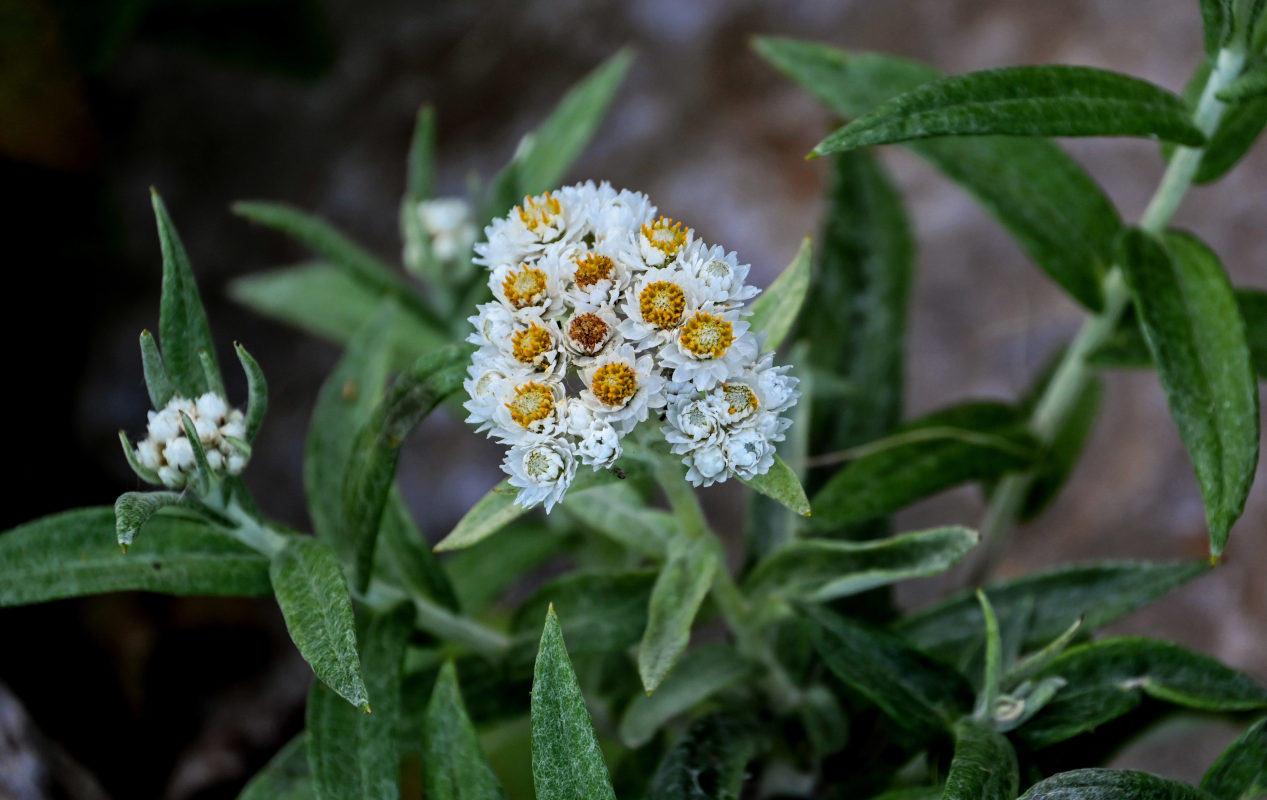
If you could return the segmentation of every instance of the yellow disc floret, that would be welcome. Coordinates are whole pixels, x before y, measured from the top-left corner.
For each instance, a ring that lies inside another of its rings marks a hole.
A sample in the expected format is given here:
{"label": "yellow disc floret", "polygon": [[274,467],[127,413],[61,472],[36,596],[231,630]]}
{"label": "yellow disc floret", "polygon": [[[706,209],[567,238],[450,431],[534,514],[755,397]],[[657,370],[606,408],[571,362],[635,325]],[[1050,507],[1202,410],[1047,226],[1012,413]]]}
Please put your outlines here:
{"label": "yellow disc floret", "polygon": [[532,423],[545,419],[553,413],[555,405],[553,394],[547,386],[533,382],[528,383],[515,387],[515,397],[505,406],[510,409],[511,419],[527,429]]}
{"label": "yellow disc floret", "polygon": [[685,294],[681,287],[674,283],[666,281],[657,281],[648,284],[639,294],[639,307],[642,318],[647,323],[661,329],[675,328],[681,321],[686,302]]}
{"label": "yellow disc floret", "polygon": [[554,347],[554,341],[548,330],[533,321],[528,328],[516,331],[511,336],[513,355],[519,362],[527,364],[539,364],[542,356]]}
{"label": "yellow disc floret", "polygon": [[615,270],[615,264],[612,259],[606,256],[592,253],[573,260],[577,267],[574,279],[577,286],[583,289],[587,289],[602,280],[611,278]]}
{"label": "yellow disc floret", "polygon": [[752,390],[747,386],[741,383],[730,383],[724,382],[721,387],[723,398],[728,405],[729,414],[744,414],[756,410],[758,406],[758,401]]}
{"label": "yellow disc floret", "polygon": [[616,407],[623,406],[637,391],[637,382],[635,370],[627,364],[616,362],[600,366],[593,374],[591,381],[591,390],[598,399],[606,405]]}
{"label": "yellow disc floret", "polygon": [[727,321],[720,317],[703,311],[698,311],[682,327],[680,341],[682,347],[697,357],[703,359],[721,357],[734,340],[731,322]]}
{"label": "yellow disc floret", "polygon": [[580,349],[586,353],[592,354],[596,352],[608,338],[611,326],[596,313],[585,313],[574,316],[569,323],[567,332],[570,340]]}
{"label": "yellow disc floret", "polygon": [[684,245],[689,228],[684,228],[681,222],[676,222],[672,219],[662,216],[653,223],[642,225],[642,234],[646,239],[649,245],[663,252],[667,261],[673,259]]}
{"label": "yellow disc floret", "polygon": [[555,221],[562,213],[561,205],[557,197],[552,197],[549,191],[538,197],[525,196],[523,204],[515,208],[522,223],[531,231],[538,232],[544,228],[559,228]]}
{"label": "yellow disc floret", "polygon": [[535,304],[544,296],[547,290],[547,282],[545,273],[541,270],[533,268],[524,263],[519,269],[511,271],[503,281],[502,286],[503,292],[508,303],[516,309],[522,309]]}

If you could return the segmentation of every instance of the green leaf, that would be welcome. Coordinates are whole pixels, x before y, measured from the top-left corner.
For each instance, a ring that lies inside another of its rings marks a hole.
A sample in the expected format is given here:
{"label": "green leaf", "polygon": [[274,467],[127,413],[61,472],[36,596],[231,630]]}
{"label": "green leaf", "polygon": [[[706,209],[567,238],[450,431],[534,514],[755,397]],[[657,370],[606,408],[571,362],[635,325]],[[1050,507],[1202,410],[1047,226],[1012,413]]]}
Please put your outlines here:
{"label": "green leaf", "polygon": [[[385,299],[384,294],[367,287],[345,273],[325,264],[311,264],[244,276],[230,283],[228,289],[230,297],[258,312],[339,344],[346,344],[374,315]],[[418,357],[446,344],[447,338],[441,331],[411,312],[398,314],[391,327],[389,353],[393,366],[405,367]]]}
{"label": "green leaf", "polygon": [[[1059,635],[1081,617],[1086,631],[1092,631],[1148,603],[1207,571],[1206,565],[1193,562],[1150,563],[1106,562],[1065,567],[986,587],[985,592],[1004,629],[1012,625],[1016,614],[1024,612],[1029,621],[1021,646],[1027,649],[1040,648]],[[966,592],[926,610],[899,620],[894,629],[921,649],[951,663],[962,663],[982,646],[984,620],[974,593]]]}
{"label": "green leaf", "polygon": [[1259,432],[1258,395],[1243,324],[1228,280],[1215,254],[1193,237],[1181,234],[1168,235],[1164,244],[1140,231],[1132,231],[1123,238],[1121,264],[1173,415],[1195,467],[1209,522],[1212,556],[1220,556],[1231,527],[1242,511],[1257,464]]}
{"label": "green leaf", "polygon": [[392,297],[424,326],[435,332],[444,331],[444,323],[424,303],[405,278],[340,232],[321,219],[284,204],[255,201],[239,201],[232,205],[233,212],[255,223],[283,232],[309,247],[356,282],[381,297]]}
{"label": "green leaf", "polygon": [[728,714],[718,713],[694,721],[679,741],[666,753],[647,790],[646,797],[658,800],[711,800],[715,798],[738,798],[745,795],[744,784],[749,777],[747,766],[763,748],[760,732],[751,722]]}
{"label": "green leaf", "polygon": [[1075,400],[1068,414],[1054,436],[1033,472],[1033,478],[1021,509],[1020,520],[1028,520],[1035,518],[1050,504],[1064,484],[1083,449],[1097,417],[1103,393],[1103,381],[1094,374],[1086,383]]}
{"label": "green leaf", "polygon": [[1267,94],[1267,61],[1252,69],[1248,69],[1239,77],[1234,80],[1224,89],[1217,93],[1217,98],[1224,102],[1233,103],[1240,102]]}
{"label": "green leaf", "polygon": [[273,559],[269,568],[270,578],[288,630],[300,653],[311,666],[319,679],[354,706],[368,709],[367,691],[362,678],[351,603],[345,579],[334,554],[325,544],[309,537],[293,537]]}
{"label": "green leaf", "polygon": [[392,488],[400,450],[410,432],[446,397],[461,386],[465,367],[470,357],[464,348],[450,346],[419,359],[408,371],[400,375],[370,419],[356,435],[346,466],[342,483],[345,531],[353,550],[355,583],[358,591],[364,591],[369,584],[378,534],[387,498]]}
{"label": "green leaf", "polygon": [[194,424],[190,416],[182,411],[180,417],[185,434],[190,443],[196,468],[194,474],[189,477],[189,485],[196,493],[204,495],[208,494],[218,481],[218,477],[212,470],[207,459],[204,447]]}
{"label": "green leaf", "polygon": [[995,704],[1000,694],[1000,681],[1003,667],[1002,643],[997,617],[985,594],[981,589],[977,589],[975,595],[982,610],[985,623],[985,658],[983,679],[979,689],[977,702],[974,708],[974,718],[980,721],[989,719],[995,708]]}
{"label": "green leaf", "polygon": [[844,683],[860,692],[874,703],[907,735],[922,742],[943,736],[970,701],[970,691],[961,676],[911,648],[900,638],[884,631],[869,628],[817,606],[801,606],[800,611],[809,623],[814,646],[832,672]]}
{"label": "green leaf", "polygon": [[566,495],[561,506],[575,516],[579,523],[602,534],[637,554],[659,560],[664,558],[669,540],[676,535],[679,526],[671,513],[650,507],[640,493],[626,483],[619,482]]}
{"label": "green leaf", "polygon": [[796,514],[809,517],[811,512],[811,505],[794,470],[776,454],[774,462],[767,472],[750,478],[739,478],[748,486],[758,492],[780,503]]}
{"label": "green leaf", "polygon": [[[1109,200],[1081,166],[1051,141],[1032,138],[985,137],[910,141],[905,145],[967,190],[1015,236],[1038,265],[1057,283],[1088,308],[1098,311],[1102,304],[1100,278],[1112,263],[1114,242],[1121,229],[1121,221]],[[758,52],[834,111],[847,118],[858,118],[889,98],[940,78],[940,73],[927,65],[880,54],[850,53],[814,43],[785,39],[761,38],[756,43]],[[836,192],[843,191],[838,179]]]}
{"label": "green leaf", "polygon": [[431,199],[435,194],[435,147],[436,125],[434,108],[424,105],[418,112],[409,150],[407,171],[406,196],[408,202],[415,205],[423,201]]}
{"label": "green leaf", "polygon": [[528,519],[512,523],[505,534],[495,540],[487,539],[469,548],[454,553],[444,562],[461,607],[467,614],[474,614],[484,610],[506,589],[559,552],[566,542],[570,541],[567,531],[554,530],[536,520]]}
{"label": "green leaf", "polygon": [[887,101],[825,138],[811,153],[817,156],[862,147],[943,136],[1008,135],[1015,136],[1148,136],[1195,147],[1203,145],[1205,138],[1193,124],[1183,101],[1172,93],[1140,79],[1099,69],[1061,65],[1006,67],[944,78],[921,86]]}
{"label": "green leaf", "polygon": [[1209,796],[1185,783],[1143,772],[1097,768],[1088,768],[1058,774],[1037,783],[1022,796],[1021,800],[1209,800]]}
{"label": "green leaf", "polygon": [[967,481],[988,480],[1032,464],[1036,454],[1035,443],[1023,428],[1013,407],[997,403],[977,402],[948,408],[903,426],[890,437],[862,448],[858,457],[836,473],[815,496],[812,502],[815,514],[811,527],[818,530],[859,522],[891,513],[914,501]]}
{"label": "green leaf", "polygon": [[195,398],[209,390],[199,354],[200,349],[206,351],[213,365],[215,364],[214,347],[205,313],[187,254],[160,195],[152,189],[152,202],[157,224],[163,263],[163,273],[159,333],[167,373],[178,392],[186,397]]}
{"label": "green leaf", "polygon": [[385,302],[351,339],[345,353],[321,387],[309,426],[305,445],[304,482],[311,517],[316,534],[345,558],[352,558],[352,543],[344,527],[346,518],[343,493],[343,482],[358,431],[367,423],[380,401],[388,368],[390,334],[398,313],[393,302]]}
{"label": "green leaf", "polygon": [[460,611],[460,606],[457,597],[444,569],[427,546],[410,513],[397,491],[393,490],[389,495],[384,511],[380,529],[380,549],[387,565],[398,577],[401,583],[420,596],[429,598],[452,611]]}
{"label": "green leaf", "polygon": [[694,618],[710,587],[716,570],[724,567],[716,540],[710,536],[687,539],[680,536],[671,543],[669,557],[662,567],[653,587],[648,608],[647,626],[638,649],[638,670],[644,689],[649,693],[654,692],[668,674],[688,644]]}
{"label": "green leaf", "polygon": [[[749,507],[744,524],[746,561],[741,570],[761,559],[793,538],[802,521],[799,515],[783,504],[758,492],[750,498]],[[793,471],[802,492],[811,435],[811,411],[815,404],[807,400],[789,410],[791,425],[784,439],[776,445],[776,456],[786,464],[790,461],[800,466]],[[798,387],[804,398],[814,397],[815,378],[808,370],[808,343],[802,339],[792,347],[787,359],[794,366],[790,373],[798,380]]]}
{"label": "green leaf", "polygon": [[401,664],[406,643],[412,629],[413,609],[403,604],[390,612],[373,616],[366,630],[363,650],[364,668],[376,706],[372,714],[349,705],[325,684],[315,681],[310,692],[307,713],[307,753],[317,795],[324,800],[376,800],[380,798],[397,797],[400,768],[395,729],[400,709]]}
{"label": "green leaf", "polygon": [[1250,800],[1267,795],[1267,717],[1250,728],[1225,750],[1203,777],[1200,787],[1218,800]]}
{"label": "green leaf", "polygon": [[1231,0],[1200,0],[1205,49],[1207,55],[1214,56],[1230,38],[1232,18]]}
{"label": "green leaf", "polygon": [[1015,753],[1005,737],[970,718],[961,718],[954,726],[955,748],[942,796],[942,800],[1013,800],[1018,790],[1019,770]]}
{"label": "green leaf", "polygon": [[805,236],[795,257],[775,281],[751,305],[752,314],[749,320],[753,333],[766,333],[764,349],[777,350],[796,323],[809,288],[812,262],[812,246],[811,237]]}
{"label": "green leaf", "polygon": [[547,613],[535,667],[531,699],[532,757],[534,784],[537,800],[615,800],[607,767],[597,741],[589,714],[566,649],[557,617],[552,609]]}
{"label": "green leaf", "polygon": [[563,622],[572,654],[619,652],[638,642],[647,624],[648,605],[657,574],[654,569],[642,569],[623,573],[570,573],[554,580],[539,589],[515,611],[510,630],[521,635],[533,631],[552,606]]}
{"label": "green leaf", "polygon": [[1267,707],[1267,688],[1210,658],[1171,643],[1126,636],[1073,647],[1052,661],[1038,676],[1063,678],[1067,683],[1043,709],[1014,734],[1034,748],[1049,746],[1091,729],[1131,711],[1142,702],[1145,696],[1180,706],[1208,711],[1245,711]]}
{"label": "green leaf", "polygon": [[247,379],[248,387],[248,405],[245,421],[246,441],[253,442],[260,428],[268,406],[268,393],[267,382],[262,370],[254,358],[240,344],[235,342],[234,347]]}
{"label": "green leaf", "polygon": [[449,661],[441,668],[426,709],[423,766],[425,796],[434,800],[502,800],[505,795],[481,748],[478,737],[466,711],[453,662]]}
{"label": "green leaf", "polygon": [[182,504],[185,499],[181,493],[161,492],[126,492],[118,498],[114,506],[117,542],[125,553],[132,543],[136,533],[162,508]]}
{"label": "green leaf", "polygon": [[619,734],[623,743],[630,748],[638,748],[650,741],[661,727],[672,718],[689,710],[713,695],[754,675],[754,667],[728,645],[716,643],[694,649],[683,656],[678,668],[668,676],[653,694],[635,696],[622,716],[619,727]]}
{"label": "green leaf", "polygon": [[621,49],[569,91],[550,115],[531,136],[528,145],[518,156],[517,183],[522,193],[532,195],[555,188],[571,164],[593,137],[633,59],[631,50]]}
{"label": "green leaf", "polygon": [[285,745],[273,757],[247,784],[237,800],[310,800],[314,795],[306,752],[306,735],[301,733]]}
{"label": "green leaf", "polygon": [[162,356],[153,335],[146,329],[140,335],[140,347],[142,355],[143,370],[148,394],[153,408],[157,410],[163,409],[176,391],[167,373]]}
{"label": "green leaf", "polygon": [[198,353],[199,361],[208,390],[221,397],[226,397],[226,391],[213,353],[206,349],[200,349]]}
{"label": "green leaf", "polygon": [[791,541],[758,564],[745,581],[745,593],[755,598],[773,595],[786,599],[819,602],[846,596],[909,578],[938,574],[951,566],[980,541],[979,533],[962,527],[943,527],[874,541],[856,542],[819,539],[803,539]]}
{"label": "green leaf", "polygon": [[1267,124],[1267,97],[1255,97],[1228,107],[1203,151],[1201,161],[1194,178],[1195,183],[1207,183],[1221,178],[1241,159],[1257,139]]}
{"label": "green leaf", "polygon": [[269,594],[268,562],[256,552],[201,519],[161,512],[147,522],[147,535],[136,542],[125,556],[116,545],[115,510],[110,507],[80,509],[48,516],[11,529],[0,536],[0,607],[23,605],[85,595],[128,590],[151,591],[177,595],[255,596]]}

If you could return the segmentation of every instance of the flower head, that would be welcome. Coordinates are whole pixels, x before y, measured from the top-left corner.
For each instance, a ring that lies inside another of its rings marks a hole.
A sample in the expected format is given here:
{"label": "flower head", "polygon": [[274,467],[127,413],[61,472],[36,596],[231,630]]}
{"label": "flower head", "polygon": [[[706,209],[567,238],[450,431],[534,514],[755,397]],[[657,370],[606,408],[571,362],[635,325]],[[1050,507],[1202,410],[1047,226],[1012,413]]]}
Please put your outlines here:
{"label": "flower head", "polygon": [[209,467],[214,472],[235,475],[244,470],[250,449],[245,446],[245,419],[241,411],[230,408],[222,397],[214,393],[207,393],[193,400],[176,395],[172,397],[162,410],[148,412],[147,437],[137,444],[135,452],[139,464],[157,474],[161,483],[172,488],[183,488],[197,467],[195,449],[184,428],[185,416],[191,421]]}

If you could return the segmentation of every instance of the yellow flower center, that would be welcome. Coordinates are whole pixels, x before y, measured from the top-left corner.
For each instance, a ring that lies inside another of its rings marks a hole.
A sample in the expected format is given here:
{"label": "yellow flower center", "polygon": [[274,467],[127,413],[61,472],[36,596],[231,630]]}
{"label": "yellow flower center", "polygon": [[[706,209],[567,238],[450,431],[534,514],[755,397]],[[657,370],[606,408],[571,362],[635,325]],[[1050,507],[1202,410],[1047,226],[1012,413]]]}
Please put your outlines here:
{"label": "yellow flower center", "polygon": [[722,385],[722,391],[723,399],[728,403],[728,410],[730,414],[743,414],[757,409],[758,403],[756,396],[749,387],[741,383],[724,383]]}
{"label": "yellow flower center", "polygon": [[639,304],[641,316],[645,322],[661,329],[676,327],[680,323],[685,307],[685,295],[681,287],[671,282],[657,281],[647,285],[639,295]]}
{"label": "yellow flower center", "polygon": [[557,228],[556,219],[562,214],[561,205],[557,198],[547,192],[538,197],[525,196],[523,204],[515,208],[523,224],[531,231],[535,233],[544,228]]}
{"label": "yellow flower center", "polygon": [[643,224],[642,233],[650,245],[664,253],[666,260],[672,260],[685,243],[688,228],[684,228],[681,222],[676,222],[672,219],[662,216],[652,224]]}
{"label": "yellow flower center", "polygon": [[595,313],[584,313],[573,317],[568,326],[568,336],[582,351],[593,354],[601,347],[608,337],[610,325]]}
{"label": "yellow flower center", "polygon": [[503,281],[502,288],[507,301],[516,309],[520,309],[530,306],[539,301],[546,291],[547,285],[545,273],[541,270],[536,269],[523,264],[520,269],[511,271]]}
{"label": "yellow flower center", "polygon": [[539,363],[541,356],[552,349],[554,345],[553,339],[547,330],[533,321],[527,329],[515,331],[511,336],[513,354],[520,363],[533,364]]}
{"label": "yellow flower center", "polygon": [[599,368],[594,372],[591,382],[591,390],[600,401],[609,406],[623,406],[637,390],[636,374],[633,368],[626,364],[617,362],[607,364]]}
{"label": "yellow flower center", "polygon": [[694,314],[682,327],[680,341],[683,348],[700,358],[717,358],[722,356],[734,340],[731,323],[715,315],[700,311]]}
{"label": "yellow flower center", "polygon": [[505,406],[509,408],[512,419],[523,427],[528,428],[534,422],[547,418],[554,410],[554,399],[551,390],[546,386],[532,381],[515,388],[515,397]]}
{"label": "yellow flower center", "polygon": [[611,278],[615,268],[613,260],[609,257],[597,254],[587,254],[574,260],[577,267],[574,279],[576,284],[579,288],[586,289],[596,284],[602,280]]}

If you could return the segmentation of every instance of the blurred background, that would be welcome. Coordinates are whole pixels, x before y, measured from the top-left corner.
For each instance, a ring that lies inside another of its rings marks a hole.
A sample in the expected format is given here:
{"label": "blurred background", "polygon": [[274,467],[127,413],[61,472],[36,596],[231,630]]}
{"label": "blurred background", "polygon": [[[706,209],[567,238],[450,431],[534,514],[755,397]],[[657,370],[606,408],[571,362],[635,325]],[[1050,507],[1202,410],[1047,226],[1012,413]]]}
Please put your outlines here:
{"label": "blurred background", "polygon": [[[118,452],[117,429],[142,436],[147,403],[136,343],[140,329],[157,325],[160,260],[147,189],[161,190],[195,265],[223,363],[232,364],[231,341],[243,341],[270,376],[272,406],[246,479],[267,514],[306,528],[300,469],[303,437],[317,388],[339,351],[232,305],[224,290],[231,278],[308,257],[281,235],[250,226],[227,210],[236,199],[275,199],[315,211],[392,263],[400,262],[396,207],[404,190],[404,160],[416,110],[425,102],[437,109],[441,193],[463,194],[469,175],[491,176],[569,86],[624,44],[639,56],[597,137],[570,174],[647,192],[662,210],[753,263],[752,280],[764,287],[791,258],[802,236],[819,230],[826,164],[802,159],[835,121],[750,51],[751,35],[781,34],[923,59],[950,73],[1038,61],[1083,64],[1135,74],[1178,92],[1203,54],[1197,0],[1069,0],[843,0],[712,0],[419,2],[410,0],[0,0],[0,186],[9,200],[1,217],[10,312],[3,316],[11,447],[21,476],[0,505],[0,530],[73,506],[108,504],[137,483]],[[228,798],[299,728],[310,671],[293,651],[272,601],[186,599],[122,594],[0,611],[0,797]],[[969,397],[1015,398],[1083,316],[965,194],[909,154],[892,147],[882,155],[908,202],[919,249],[907,375],[909,417]],[[999,573],[1008,576],[1090,558],[1201,558],[1207,543],[1198,488],[1153,373],[1114,372],[1087,452],[1064,493],[1042,518],[1015,534]],[[1267,681],[1267,493],[1260,479],[1219,569],[1112,628],[1178,640]],[[424,530],[437,538],[497,480],[500,450],[453,419],[435,416],[412,439],[401,467],[402,484]],[[1267,148],[1259,146],[1226,179],[1192,192],[1175,220],[1215,246],[1238,285],[1267,288],[1261,256],[1267,209]],[[1141,140],[1068,141],[1130,221],[1137,218],[1162,172],[1157,146]],[[1116,763],[1194,781],[1234,734],[1230,727],[1186,719],[1121,753]],[[983,505],[967,488],[922,503],[899,517],[899,528],[978,522]],[[739,525],[725,488],[704,491],[722,528]],[[931,601],[945,584],[927,580],[902,587],[900,599],[911,606]],[[245,398],[244,381],[229,369],[230,397]]]}

